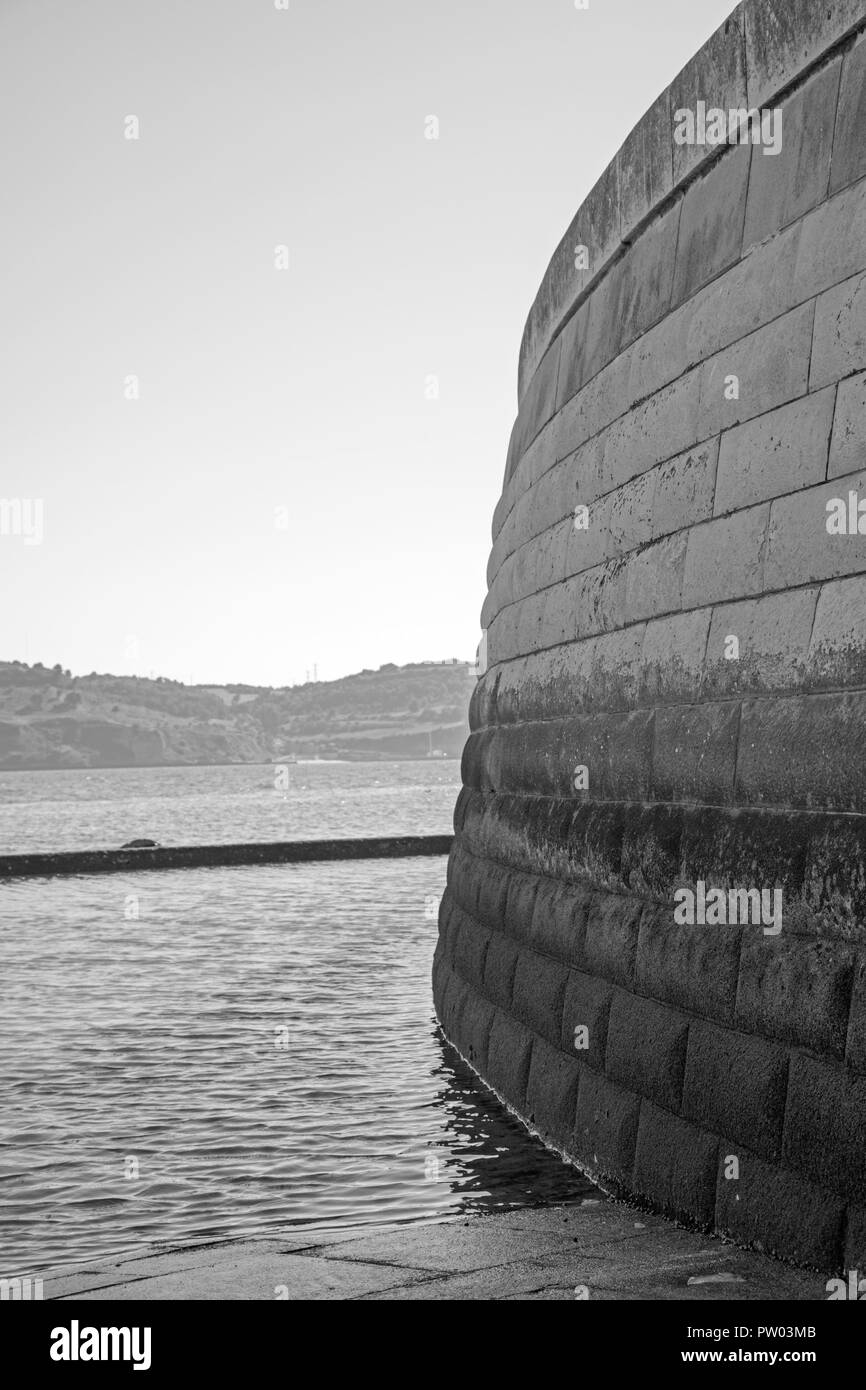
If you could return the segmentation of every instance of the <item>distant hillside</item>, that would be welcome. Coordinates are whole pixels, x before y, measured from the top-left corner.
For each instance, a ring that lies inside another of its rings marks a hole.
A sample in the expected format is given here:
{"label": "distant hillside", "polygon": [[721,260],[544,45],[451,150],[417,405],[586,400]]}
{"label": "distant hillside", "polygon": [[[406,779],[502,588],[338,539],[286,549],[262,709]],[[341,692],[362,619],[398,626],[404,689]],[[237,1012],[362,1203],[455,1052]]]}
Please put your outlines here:
{"label": "distant hillside", "polygon": [[287,688],[246,686],[187,686],[171,680],[93,674],[78,678],[59,668],[0,661],[0,769],[126,766],[268,762],[287,756],[373,760],[426,757],[430,750],[458,758],[468,733],[467,712],[475,677],[472,665],[455,660],[449,663],[424,663],[400,667],[388,665],[337,680]]}

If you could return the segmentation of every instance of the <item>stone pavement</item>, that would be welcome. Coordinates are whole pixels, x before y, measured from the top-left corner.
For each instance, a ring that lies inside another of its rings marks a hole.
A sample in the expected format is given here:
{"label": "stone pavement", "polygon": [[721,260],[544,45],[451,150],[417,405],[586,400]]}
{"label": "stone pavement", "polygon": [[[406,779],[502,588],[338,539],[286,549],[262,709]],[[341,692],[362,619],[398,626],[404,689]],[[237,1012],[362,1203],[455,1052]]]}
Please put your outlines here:
{"label": "stone pavement", "polygon": [[44,1278],[44,1298],[78,1300],[325,1300],[329,1299],[518,1300],[693,1300],[698,1301],[825,1300],[827,1276],[794,1269],[763,1255],[687,1231],[659,1218],[601,1198],[563,1207],[529,1208],[505,1213],[360,1232],[329,1232],[171,1249],[147,1256],[120,1257],[104,1265],[91,1264]]}

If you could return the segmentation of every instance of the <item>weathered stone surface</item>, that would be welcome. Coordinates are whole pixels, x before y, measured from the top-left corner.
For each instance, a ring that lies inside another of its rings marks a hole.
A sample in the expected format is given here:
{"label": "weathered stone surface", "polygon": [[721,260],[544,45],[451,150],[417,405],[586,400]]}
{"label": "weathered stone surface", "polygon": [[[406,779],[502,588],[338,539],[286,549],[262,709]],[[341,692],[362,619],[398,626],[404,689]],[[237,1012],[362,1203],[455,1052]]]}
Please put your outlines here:
{"label": "weathered stone surface", "polygon": [[[716,1211],[716,1228],[741,1244],[781,1258],[830,1270],[834,1268],[840,1254],[845,1207],[842,1199],[762,1160],[745,1149],[721,1144]],[[726,1169],[734,1171],[730,1158],[738,1161],[738,1178],[725,1178]]]}
{"label": "weathered stone surface", "polygon": [[866,451],[866,373],[840,382],[838,389],[837,402],[830,453],[828,478],[847,476],[862,469]]}
{"label": "weathered stone surface", "polygon": [[658,538],[695,525],[712,516],[720,440],[716,439],[694,447],[683,454],[658,467],[652,501],[652,537]]}
{"label": "weathered stone surface", "polygon": [[866,940],[866,819],[860,816],[826,815],[812,818],[813,828],[806,840],[806,855],[804,863],[804,900],[822,930],[849,940]]}
{"label": "weathered stone surface", "polygon": [[829,388],[727,431],[722,438],[714,506],[716,517],[823,482],[826,475],[829,447],[835,407],[835,388]]}
{"label": "weathered stone surface", "polygon": [[744,251],[805,215],[826,198],[829,185],[836,112],[841,74],[841,58],[808,80],[784,105],[782,125],[774,131],[780,146],[776,154],[765,153],[765,146],[756,145],[753,152],[743,245]]}
{"label": "weathered stone surface", "polygon": [[629,988],[633,986],[638,934],[642,905],[638,899],[619,898],[613,894],[594,899],[593,908],[588,917],[585,944],[585,956],[587,968],[594,975]]}
{"label": "weathered stone surface", "polygon": [[685,813],[683,807],[672,805],[658,806],[650,804],[628,806],[624,819],[622,846],[621,875],[626,888],[640,898],[659,898],[665,896],[671,883],[679,874]]}
{"label": "weathered stone surface", "polygon": [[829,534],[827,528],[832,516],[827,506],[838,501],[843,503],[847,514],[851,492],[866,500],[866,471],[862,470],[844,479],[796,493],[772,503],[767,541],[764,580],[767,589],[780,590],[866,571],[866,534]]}
{"label": "weathered stone surface", "polygon": [[733,799],[739,725],[739,708],[729,703],[711,705],[675,706],[657,709],[655,717],[655,738],[653,750],[653,791],[655,799],[665,802],[698,802],[721,806],[730,804]]}
{"label": "weathered stone surface", "polygon": [[649,622],[646,627],[642,648],[641,681],[637,697],[639,703],[651,706],[696,702],[700,694],[712,609],[705,608]]}
{"label": "weathered stone surface", "polygon": [[[553,257],[527,323],[521,347],[518,380],[518,395],[521,400],[553,335],[581,294],[601,273],[620,245],[620,205],[618,172],[615,160],[604,173],[576,215]],[[579,247],[587,248],[589,269],[576,268],[576,252]]]}
{"label": "weathered stone surface", "polygon": [[493,1088],[507,1097],[520,1111],[524,1111],[533,1042],[533,1035],[529,1030],[503,1011],[497,1011],[492,1024],[489,1042],[486,1076]]}
{"label": "weathered stone surface", "polygon": [[787,1049],[760,1038],[723,1029],[707,1021],[695,1021],[690,1028],[682,1108],[684,1117],[696,1121],[714,1133],[747,1146],[767,1160],[779,1159],[781,1153],[788,1064]]}
{"label": "weathered stone surface", "polygon": [[670,1217],[707,1229],[713,1225],[719,1142],[716,1137],[645,1101],[641,1106],[633,1182],[634,1192]]}
{"label": "weathered stone surface", "polygon": [[[671,86],[669,99],[672,123],[680,110],[696,111],[699,102],[704,102],[708,108],[716,108],[728,111],[744,107],[747,103],[747,85],[744,5],[740,4],[711,37],[699,52],[685,67]],[[705,146],[678,144],[673,141],[674,180],[679,183],[714,153]]]}
{"label": "weathered stone surface", "polygon": [[449,947],[451,957],[461,978],[477,989],[481,987],[484,976],[484,963],[490,940],[490,930],[476,923],[457,908],[451,928],[452,938]]}
{"label": "weathered stone surface", "polygon": [[604,1071],[610,1011],[615,988],[594,976],[573,970],[569,976],[564,998],[560,1047],[563,1052],[574,1053],[583,1064],[597,1071]]}
{"label": "weathered stone surface", "polygon": [[533,874],[512,874],[510,878],[505,913],[505,929],[510,936],[521,943],[528,943],[530,938],[536,897],[540,887],[540,880]]}
{"label": "weathered stone surface", "polygon": [[530,941],[534,950],[553,957],[570,966],[582,965],[584,958],[584,946],[587,916],[591,908],[591,894],[588,890],[552,879],[544,879],[536,898]]}
{"label": "weathered stone surface", "polygon": [[866,127],[866,42],[861,38],[845,58],[842,76],[833,153],[830,191],[834,193],[861,178],[866,172],[866,144],[863,139],[863,132]]}
{"label": "weathered stone surface", "polygon": [[485,961],[484,990],[486,995],[492,1003],[502,1010],[510,1009],[515,975],[519,954],[519,946],[508,937],[496,933],[492,937]]}
{"label": "weathered stone surface", "polygon": [[665,91],[644,116],[624,143],[617,156],[621,224],[620,235],[624,242],[630,240],[635,230],[647,215],[657,208],[672,189],[674,180],[674,152],[670,137],[671,124],[671,95]]}
{"label": "weathered stone surface", "polygon": [[634,1166],[639,1114],[641,1105],[638,1097],[588,1069],[581,1068],[575,1127],[572,1143],[575,1155],[590,1174],[609,1184],[630,1184]]}
{"label": "weathered stone surface", "polygon": [[849,1204],[846,1215],[845,1249],[844,1262],[837,1262],[837,1269],[841,1269],[846,1273],[851,1270],[866,1270],[866,1206]]}
{"label": "weathered stone surface", "polygon": [[515,464],[519,462],[523,454],[555,412],[561,349],[561,339],[557,338],[543,357],[530,384],[521,408],[514,447]]}
{"label": "weathered stone surface", "polygon": [[810,687],[831,686],[866,686],[866,575],[858,575],[853,578],[824,584],[818,599],[808,652],[807,680]]}
{"label": "weathered stone surface", "polygon": [[769,937],[746,928],[743,938],[735,1021],[737,1028],[746,1033],[775,1038],[828,1055],[844,1058],[856,955],[850,947],[831,941],[809,941],[787,936]]}
{"label": "weathered stone surface", "polygon": [[724,925],[710,931],[679,925],[674,920],[675,902],[671,889],[670,902],[659,906],[647,905],[641,922],[635,976],[636,988],[656,999],[725,1024],[733,1023],[743,928],[736,925]]}
{"label": "weathered stone surface", "polygon": [[750,106],[762,106],[802,74],[836,43],[866,19],[866,5],[863,0],[834,0],[834,4],[816,4],[811,0],[748,0],[745,6],[748,65],[748,97]]}
{"label": "weathered stone surface", "polygon": [[529,1125],[535,1128],[541,1137],[558,1148],[567,1147],[574,1129],[580,1068],[576,1059],[537,1039],[534,1044],[528,1084],[526,1106]]}
{"label": "weathered stone surface", "polygon": [[659,1003],[617,989],[614,994],[609,1019],[607,1038],[606,1072],[613,1080],[673,1112],[680,1111],[689,1023],[686,1017]]}
{"label": "weathered stone surface", "polygon": [[801,1053],[792,1056],[785,1118],[783,1159],[786,1167],[841,1195],[861,1201],[866,1188],[866,1150],[861,1143],[863,1113],[866,1102],[866,1078],[847,1074],[840,1068]]}
{"label": "weathered stone surface", "polygon": [[[809,1300],[824,1296],[825,1278],[672,1226],[659,1217],[608,1201],[575,1171],[575,1199],[571,1204],[456,1217],[432,1224],[401,1225],[375,1231],[287,1233],[281,1240],[234,1241],[109,1261],[98,1268],[75,1268],[47,1274],[45,1298],[80,1301],[230,1298],[273,1300],[281,1287],[291,1301],[355,1299],[370,1300],[483,1300],[560,1298],[574,1303],[576,1284],[588,1285],[592,1298],[643,1298],[715,1302],[720,1299]],[[736,1276],[733,1282],[689,1285],[689,1276],[721,1272]]]}
{"label": "weathered stone surface", "polygon": [[681,304],[740,258],[752,149],[746,146],[726,149],[716,163],[686,191],[681,220],[673,294],[673,305]]}
{"label": "weathered stone surface", "polygon": [[811,389],[815,390],[866,366],[866,276],[857,276],[821,296],[817,302],[810,382]]}
{"label": "weathered stone surface", "polygon": [[706,652],[703,691],[704,698],[796,690],[802,687],[810,663],[809,650],[819,593],[819,588],[807,588],[746,601],[714,607]]}
{"label": "weathered stone surface", "polygon": [[[853,692],[744,702],[737,760],[737,794],[741,804],[818,808],[866,813],[866,780],[863,775],[863,732],[866,715],[866,694]],[[799,751],[796,760],[788,755],[794,747]]]}
{"label": "weathered stone surface", "polygon": [[[799,397],[807,391],[815,309],[811,303],[795,310],[713,356],[704,365],[701,381],[699,437],[706,438]],[[738,396],[732,395],[734,377],[738,383]],[[827,384],[813,380],[812,386]]]}
{"label": "weathered stone surface", "polygon": [[689,532],[684,579],[684,591],[693,606],[708,605],[754,595],[762,591],[764,584],[764,544],[770,519],[770,508],[768,503],[743,510],[694,528]]}
{"label": "weathered stone surface", "polygon": [[[520,408],[494,524],[484,613],[489,667],[474,696],[433,982],[442,1027],[523,1119],[616,1193],[788,1258],[835,1269],[844,1257],[866,1260],[866,784],[861,734],[866,720],[866,538],[857,525],[866,484],[866,157],[861,147],[866,69],[866,1],[745,0],[644,117],[576,217],[555,254],[528,321],[520,359]],[[756,105],[780,108],[782,147],[677,145],[675,113],[700,101],[732,113],[734,131]],[[782,892],[782,934],[766,937],[762,920],[692,927],[673,920],[678,889]],[[827,528],[838,500],[855,519],[849,535]],[[589,247],[590,269],[574,268],[576,244]],[[740,1178],[725,1177],[725,1158],[740,1156]],[[577,506],[588,508],[589,530],[573,526]]]}
{"label": "weathered stone surface", "polygon": [[467,1061],[479,1072],[484,1072],[487,1066],[490,1035],[495,1014],[495,1004],[474,992],[470,992],[466,999],[460,1019],[462,1052]]}
{"label": "weathered stone surface", "polygon": [[861,1074],[866,1074],[866,957],[861,949],[853,954],[852,974],[853,978],[847,1036],[844,1046],[844,1056],[848,1066]]}
{"label": "weathered stone surface", "polygon": [[518,957],[513,986],[511,1012],[536,1034],[555,1047],[559,1046],[562,1028],[562,1011],[566,985],[569,973],[567,966],[530,950],[522,950]]}

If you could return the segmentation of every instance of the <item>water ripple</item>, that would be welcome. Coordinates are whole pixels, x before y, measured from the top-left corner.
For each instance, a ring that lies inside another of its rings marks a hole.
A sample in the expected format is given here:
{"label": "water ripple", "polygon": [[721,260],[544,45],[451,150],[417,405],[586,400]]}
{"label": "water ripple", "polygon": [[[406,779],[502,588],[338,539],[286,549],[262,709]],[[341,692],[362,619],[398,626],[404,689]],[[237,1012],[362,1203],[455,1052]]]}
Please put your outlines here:
{"label": "water ripple", "polygon": [[[0,1089],[5,1128],[0,1135],[3,1272],[37,1271],[159,1244],[289,1232],[293,1227],[331,1228],[434,1219],[469,1209],[575,1197],[588,1185],[529,1138],[441,1041],[433,1018],[430,975],[437,926],[426,914],[444,889],[444,860],[414,860],[219,869],[13,882],[0,886],[0,949],[7,964],[0,1038],[6,1065]],[[131,897],[137,899],[138,918],[125,917]]]}

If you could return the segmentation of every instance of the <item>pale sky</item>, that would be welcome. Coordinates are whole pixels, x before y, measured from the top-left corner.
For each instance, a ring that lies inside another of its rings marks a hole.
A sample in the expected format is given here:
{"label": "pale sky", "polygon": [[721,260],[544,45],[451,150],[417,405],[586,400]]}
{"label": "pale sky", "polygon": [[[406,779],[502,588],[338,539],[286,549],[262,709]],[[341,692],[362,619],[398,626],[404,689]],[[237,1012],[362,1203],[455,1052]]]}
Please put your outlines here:
{"label": "pale sky", "polygon": [[[643,112],[734,7],[731,0],[592,0],[586,12],[567,0],[291,0],[287,12],[267,0],[9,0],[0,8],[1,232],[0,498],[43,501],[43,543],[0,534],[0,659],[214,682],[298,683],[316,662],[321,680],[384,663],[475,656],[490,536],[516,404],[517,355],[527,314],[551,255],[582,200]],[[288,246],[289,269],[275,267],[275,247]],[[424,138],[428,116],[439,119],[439,140]],[[139,139],[125,139],[129,115],[138,118]],[[138,377],[139,399],[126,399],[128,377]]]}

